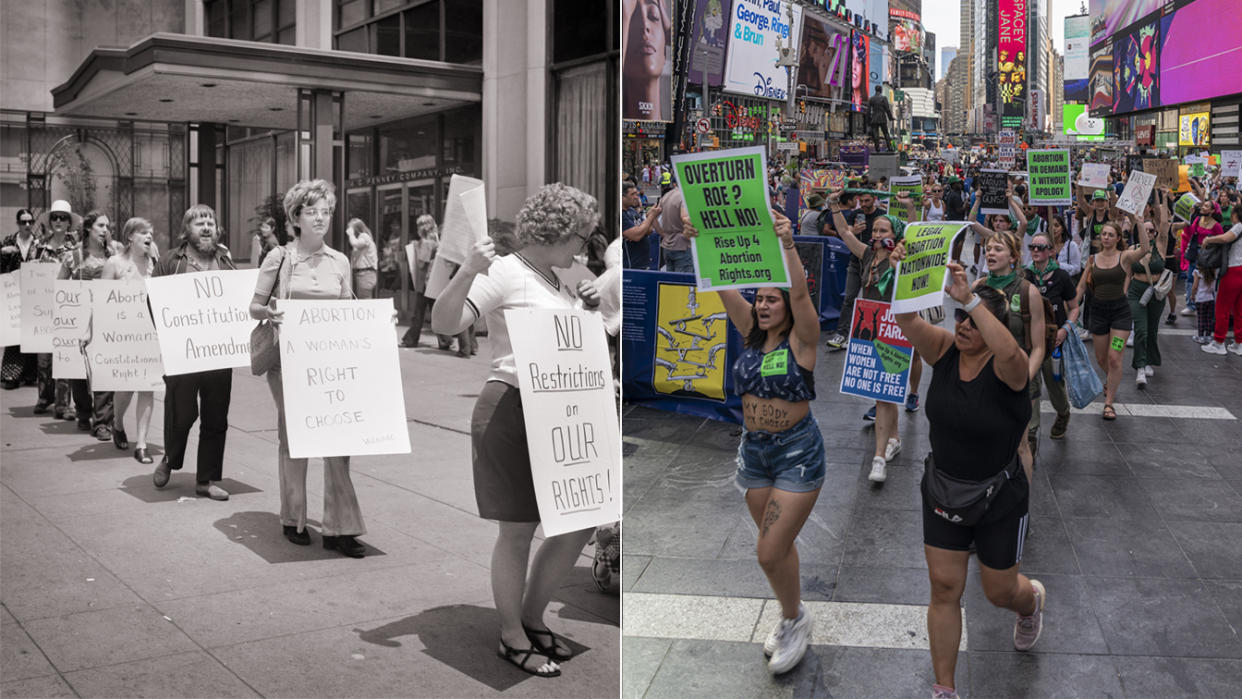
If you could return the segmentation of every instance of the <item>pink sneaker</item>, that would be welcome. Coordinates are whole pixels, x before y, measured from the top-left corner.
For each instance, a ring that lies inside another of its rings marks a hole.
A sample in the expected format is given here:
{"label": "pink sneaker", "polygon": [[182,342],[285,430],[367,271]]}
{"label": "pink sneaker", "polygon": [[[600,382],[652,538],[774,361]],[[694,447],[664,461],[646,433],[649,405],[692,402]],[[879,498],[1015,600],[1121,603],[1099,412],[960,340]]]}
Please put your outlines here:
{"label": "pink sneaker", "polygon": [[1033,647],[1037,641],[1042,630],[1042,614],[1046,596],[1046,592],[1042,583],[1033,579],[1030,582],[1033,588],[1036,605],[1036,609],[1032,615],[1028,616],[1018,615],[1016,622],[1013,636],[1015,650],[1026,651]]}
{"label": "pink sneaker", "polygon": [[932,691],[932,699],[960,699],[955,689],[942,686],[937,684],[933,684]]}

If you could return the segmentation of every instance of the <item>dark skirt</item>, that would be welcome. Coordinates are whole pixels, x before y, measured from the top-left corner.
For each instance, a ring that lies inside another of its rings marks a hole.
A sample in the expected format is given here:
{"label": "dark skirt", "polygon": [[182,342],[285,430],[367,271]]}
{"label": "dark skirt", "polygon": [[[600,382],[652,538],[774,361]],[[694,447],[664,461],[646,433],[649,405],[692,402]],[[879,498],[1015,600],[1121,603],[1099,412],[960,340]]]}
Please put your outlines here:
{"label": "dark skirt", "polygon": [[491,520],[515,522],[536,522],[540,520],[531,471],[520,390],[500,381],[487,381],[484,386],[474,408],[471,427],[474,487],[480,517]]}

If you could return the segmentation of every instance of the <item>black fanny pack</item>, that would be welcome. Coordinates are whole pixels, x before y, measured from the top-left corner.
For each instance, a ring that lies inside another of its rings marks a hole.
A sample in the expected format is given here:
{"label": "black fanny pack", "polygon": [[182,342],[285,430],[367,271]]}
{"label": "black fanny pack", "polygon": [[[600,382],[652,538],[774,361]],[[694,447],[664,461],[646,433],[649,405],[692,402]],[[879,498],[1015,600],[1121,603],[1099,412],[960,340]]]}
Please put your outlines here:
{"label": "black fanny pack", "polygon": [[973,526],[978,523],[1009,480],[1016,474],[1018,462],[1016,452],[1011,462],[997,474],[983,481],[968,481],[953,477],[936,468],[932,453],[925,458],[925,471],[922,484],[924,494],[936,515],[951,523],[963,526]]}

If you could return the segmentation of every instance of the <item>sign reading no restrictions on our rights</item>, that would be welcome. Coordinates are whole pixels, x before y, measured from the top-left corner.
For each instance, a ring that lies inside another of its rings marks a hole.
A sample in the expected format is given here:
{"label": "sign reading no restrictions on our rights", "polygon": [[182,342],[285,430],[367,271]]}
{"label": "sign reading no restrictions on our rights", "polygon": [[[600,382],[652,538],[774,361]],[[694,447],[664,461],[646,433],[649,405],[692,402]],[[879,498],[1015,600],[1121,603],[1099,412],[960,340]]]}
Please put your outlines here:
{"label": "sign reading no restrictions on our rights", "polygon": [[698,288],[704,290],[739,289],[771,286],[789,287],[789,276],[779,239],[774,233],[766,183],[766,157],[763,146],[675,156],[671,158],[691,222],[698,232],[692,247]]}
{"label": "sign reading no restrictions on our rights", "polygon": [[614,522],[620,518],[620,497],[619,424],[613,394],[612,376],[603,324],[599,314],[577,310],[519,309],[505,311],[517,368],[533,480],[544,534],[550,536]]}

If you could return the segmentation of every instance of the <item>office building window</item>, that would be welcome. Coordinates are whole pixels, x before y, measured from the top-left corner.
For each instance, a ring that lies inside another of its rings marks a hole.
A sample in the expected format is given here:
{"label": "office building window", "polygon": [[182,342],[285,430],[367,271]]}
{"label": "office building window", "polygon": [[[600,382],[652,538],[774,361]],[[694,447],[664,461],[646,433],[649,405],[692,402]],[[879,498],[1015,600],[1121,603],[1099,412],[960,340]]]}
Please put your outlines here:
{"label": "office building window", "polygon": [[336,49],[385,55],[468,64],[482,63],[482,0],[336,0],[334,35]]}
{"label": "office building window", "polygon": [[293,45],[296,25],[295,0],[207,0],[204,5],[208,36],[223,38],[246,40]]}

